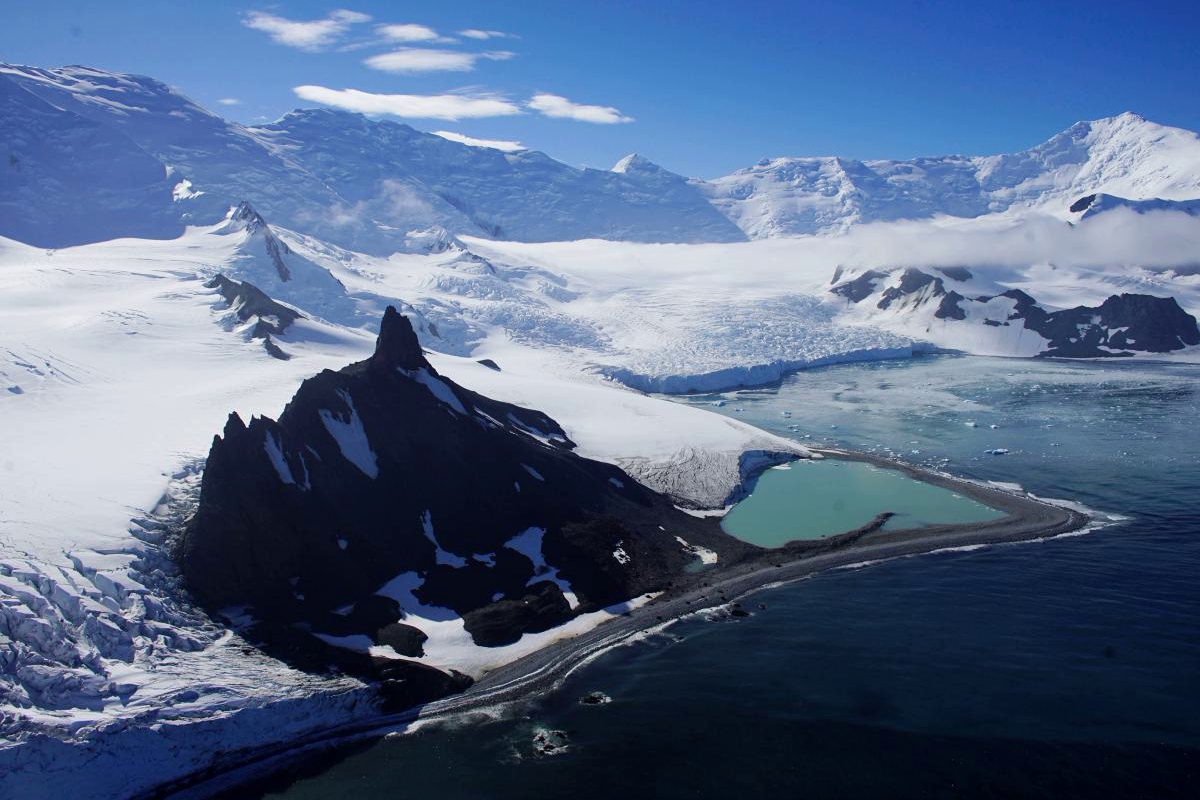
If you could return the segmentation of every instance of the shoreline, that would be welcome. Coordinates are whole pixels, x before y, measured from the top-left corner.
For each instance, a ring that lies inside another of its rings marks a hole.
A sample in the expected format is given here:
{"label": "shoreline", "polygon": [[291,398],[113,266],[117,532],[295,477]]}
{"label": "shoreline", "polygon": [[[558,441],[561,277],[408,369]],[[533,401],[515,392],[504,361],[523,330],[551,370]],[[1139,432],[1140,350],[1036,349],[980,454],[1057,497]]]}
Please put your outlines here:
{"label": "shoreline", "polygon": [[[808,447],[817,456],[867,463],[902,472],[912,478],[955,491],[1006,513],[998,520],[977,523],[940,525],[886,532],[880,530],[884,515],[859,529],[821,540],[802,540],[750,554],[724,567],[719,566],[686,575],[656,600],[575,637],[558,640],[538,651],[488,672],[467,690],[406,711],[374,717],[318,731],[289,742],[231,754],[220,763],[140,794],[136,798],[201,798],[270,776],[297,760],[425,724],[526,699],[553,689],[574,671],[601,654],[647,632],[667,626],[693,613],[734,603],[756,593],[835,569],[956,548],[1038,540],[1078,531],[1093,520],[1087,514],[1023,494],[859,451]],[[755,479],[763,469],[746,478]]]}

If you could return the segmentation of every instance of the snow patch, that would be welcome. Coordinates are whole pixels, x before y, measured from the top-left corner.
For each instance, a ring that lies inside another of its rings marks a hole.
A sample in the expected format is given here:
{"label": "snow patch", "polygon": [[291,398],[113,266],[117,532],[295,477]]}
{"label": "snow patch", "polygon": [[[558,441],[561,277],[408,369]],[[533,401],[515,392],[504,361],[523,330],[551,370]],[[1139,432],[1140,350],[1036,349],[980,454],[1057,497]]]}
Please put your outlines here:
{"label": "snow patch", "polygon": [[558,575],[558,568],[550,566],[546,561],[542,551],[542,544],[546,529],[532,526],[506,542],[504,546],[517,552],[529,559],[534,566],[534,574],[525,585],[529,586],[542,581],[549,581],[557,585],[562,592],[572,610],[578,607],[579,602],[569,583]]}
{"label": "snow patch", "polygon": [[432,521],[431,512],[427,509],[422,516],[422,524],[424,536],[435,546],[435,560],[438,565],[444,565],[456,568],[462,568],[467,566],[467,559],[444,550],[436,538]]}
{"label": "snow patch", "polygon": [[448,384],[429,373],[427,369],[422,368],[415,370],[399,370],[404,374],[426,387],[434,396],[438,400],[459,414],[465,415],[467,410]]}
{"label": "snow patch", "polygon": [[699,559],[702,564],[709,565],[717,563],[719,558],[718,554],[714,551],[697,545],[691,545],[681,537],[675,536],[676,541],[680,544],[684,551],[689,553]]}
{"label": "snow patch", "polygon": [[348,407],[348,419],[343,419],[341,415],[324,409],[319,410],[320,417],[326,429],[336,442],[344,458],[355,466],[366,476],[373,479],[377,477],[379,472],[377,460],[356,410],[352,398],[346,390],[338,390],[338,394]]}
{"label": "snow patch", "polygon": [[[655,595],[643,595],[598,611],[582,614],[562,625],[540,633],[526,633],[515,643],[499,647],[483,647],[476,645],[465,629],[463,620],[450,609],[426,605],[416,598],[414,593],[425,581],[417,572],[405,572],[387,583],[375,593],[394,599],[405,612],[404,623],[420,630],[429,638],[423,643],[424,656],[414,660],[443,668],[452,668],[476,678],[491,670],[537,651],[558,640],[578,636],[591,630],[601,623],[644,605],[652,600]],[[492,601],[503,599],[503,594],[496,594]]]}

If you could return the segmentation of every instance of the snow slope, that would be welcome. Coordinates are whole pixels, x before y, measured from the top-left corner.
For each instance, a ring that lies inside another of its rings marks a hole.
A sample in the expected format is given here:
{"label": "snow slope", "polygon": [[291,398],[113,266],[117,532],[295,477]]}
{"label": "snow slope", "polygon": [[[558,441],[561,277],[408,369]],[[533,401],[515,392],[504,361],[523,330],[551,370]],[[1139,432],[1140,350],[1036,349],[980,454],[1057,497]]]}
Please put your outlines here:
{"label": "snow slope", "polygon": [[169,170],[119,132],[38,99],[0,71],[0,234],[40,247],[57,247],[130,235],[169,238],[183,231],[173,211],[173,183]]}

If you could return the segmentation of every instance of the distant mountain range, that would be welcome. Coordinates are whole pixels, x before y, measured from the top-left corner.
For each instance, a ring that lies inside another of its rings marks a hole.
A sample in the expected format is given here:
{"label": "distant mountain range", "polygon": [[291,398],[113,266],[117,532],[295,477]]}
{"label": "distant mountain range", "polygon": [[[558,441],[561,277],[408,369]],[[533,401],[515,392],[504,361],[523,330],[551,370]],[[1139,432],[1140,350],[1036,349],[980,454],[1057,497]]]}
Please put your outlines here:
{"label": "distant mountain range", "polygon": [[1043,211],[1071,220],[1070,207],[1089,195],[1110,196],[1101,207],[1134,203],[1136,209],[1174,207],[1200,197],[1200,137],[1190,131],[1162,126],[1130,113],[1075,125],[1032,149],[1009,155],[864,161],[835,157],[766,159],[753,166],[711,181],[681,177],[633,154],[610,170],[578,169],[531,150],[509,152],[458,143],[397,123],[329,109],[299,109],[266,126],[248,127],[222,119],[157,80],[77,66],[49,69],[0,64],[0,234],[42,247],[58,247],[125,236],[176,237],[185,224],[214,222],[244,199],[276,224],[363,252],[388,253],[400,248],[408,231],[440,227],[452,232],[513,241],[553,241],[598,238],[646,242],[722,242],[836,232],[866,222]]}
{"label": "distant mountain range", "polygon": [[1181,201],[1200,197],[1200,136],[1190,131],[1158,125],[1130,112],[1109,118],[1078,123],[1040,145],[1016,154],[970,157],[952,156],[894,161],[859,161],[836,157],[770,159],[711,182],[692,182],[752,239],[836,231],[856,223],[928,218],[940,215],[967,217],[1022,210],[1042,210],[1062,216],[1079,198],[1100,192],[1135,201],[1159,199]]}

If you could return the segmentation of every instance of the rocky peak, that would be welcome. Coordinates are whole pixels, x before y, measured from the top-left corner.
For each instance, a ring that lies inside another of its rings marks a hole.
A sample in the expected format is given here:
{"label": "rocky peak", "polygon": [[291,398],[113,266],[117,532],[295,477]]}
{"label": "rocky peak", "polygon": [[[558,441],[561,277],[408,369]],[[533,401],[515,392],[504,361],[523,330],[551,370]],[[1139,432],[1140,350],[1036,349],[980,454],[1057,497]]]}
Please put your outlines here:
{"label": "rocky peak", "polygon": [[399,369],[403,370],[432,369],[425,358],[417,336],[408,318],[399,313],[394,306],[388,306],[382,320],[375,350],[369,361],[371,368],[377,371]]}
{"label": "rocky peak", "polygon": [[434,226],[426,229],[409,231],[405,237],[405,250],[409,252],[429,254],[439,254],[451,251],[460,252],[467,249],[463,242],[441,226]]}
{"label": "rocky peak", "polygon": [[612,167],[611,171],[616,173],[659,172],[663,172],[662,168],[637,153],[632,153],[622,158]]}
{"label": "rocky peak", "polygon": [[268,227],[262,216],[247,201],[243,200],[230,211],[229,218],[232,227],[248,231],[253,234]]}
{"label": "rocky peak", "polygon": [[267,255],[282,281],[291,280],[291,272],[284,257],[291,255],[291,250],[274,232],[264,219],[247,201],[243,200],[231,209],[227,218],[226,230],[230,232],[244,230],[252,237],[258,237],[262,239]]}

